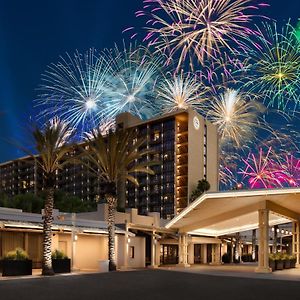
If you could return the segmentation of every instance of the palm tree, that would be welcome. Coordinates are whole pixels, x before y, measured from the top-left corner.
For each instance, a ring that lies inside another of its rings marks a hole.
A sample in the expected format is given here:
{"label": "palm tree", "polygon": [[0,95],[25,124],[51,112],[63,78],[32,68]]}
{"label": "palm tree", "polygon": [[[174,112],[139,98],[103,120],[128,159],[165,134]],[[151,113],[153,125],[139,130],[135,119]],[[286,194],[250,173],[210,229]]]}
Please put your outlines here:
{"label": "palm tree", "polygon": [[[146,138],[137,138],[134,129],[119,130],[112,132],[106,136],[102,135],[101,130],[97,129],[87,135],[88,145],[88,149],[83,148],[83,159],[89,167],[105,184],[102,193],[105,197],[108,205],[108,242],[109,270],[112,271],[116,270],[115,251],[115,213],[118,202],[117,189],[124,188],[124,183],[127,180],[138,186],[138,181],[132,174],[136,172],[148,173],[153,175],[155,173],[148,167],[158,163],[152,162],[140,162],[143,157],[151,152],[148,149],[140,151],[140,147],[146,142]],[[126,203],[121,203],[122,207]]]}
{"label": "palm tree", "polygon": [[57,118],[54,118],[47,123],[43,129],[36,128],[33,132],[33,135],[37,156],[34,156],[37,165],[42,171],[43,175],[44,187],[46,194],[43,219],[43,252],[42,275],[54,275],[52,267],[51,251],[52,237],[53,209],[54,203],[55,179],[57,171],[63,168],[66,164],[70,163],[71,156],[68,154],[73,147],[68,143],[74,131],[68,125]]}

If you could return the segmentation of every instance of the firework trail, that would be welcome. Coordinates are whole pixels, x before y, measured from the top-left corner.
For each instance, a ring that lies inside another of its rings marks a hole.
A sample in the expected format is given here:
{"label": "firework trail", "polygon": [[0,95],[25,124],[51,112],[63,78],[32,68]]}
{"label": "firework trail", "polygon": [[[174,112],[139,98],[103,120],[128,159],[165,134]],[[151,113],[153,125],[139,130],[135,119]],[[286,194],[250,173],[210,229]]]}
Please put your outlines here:
{"label": "firework trail", "polygon": [[221,147],[229,143],[234,145],[236,147],[241,147],[255,135],[255,129],[261,126],[259,119],[261,114],[264,112],[264,106],[255,100],[253,95],[243,93],[240,91],[231,89],[227,89],[225,92],[210,99],[204,106],[205,115],[211,122],[217,126],[220,136]]}
{"label": "firework trail", "polygon": [[250,43],[246,47],[246,54],[248,61],[245,65],[244,71],[246,72],[245,77],[245,86],[252,92],[260,95],[267,106],[273,107],[278,109],[287,110],[290,108],[288,106],[290,102],[294,111],[297,107],[300,100],[299,92],[300,84],[300,55],[299,57],[300,45],[296,37],[294,28],[288,23],[282,29],[278,29],[276,23],[272,24],[264,23],[261,28],[257,28],[256,40]]}
{"label": "firework trail", "polygon": [[109,63],[105,60],[97,55],[96,51],[92,49],[83,54],[77,52],[72,56],[67,54],[65,58],[61,57],[59,63],[50,65],[42,76],[42,84],[40,88],[41,93],[35,104],[40,108],[40,112],[38,116],[40,120],[49,119],[56,116],[67,122],[76,129],[85,131],[99,125],[105,116],[103,115],[102,110],[106,106],[105,93],[110,89],[108,79],[110,71]]}
{"label": "firework trail", "polygon": [[102,53],[106,60],[110,62],[111,70],[111,75],[108,80],[110,83],[111,89],[107,95],[107,106],[104,110],[104,114],[109,118],[114,118],[119,114],[123,112],[129,112],[137,116],[142,119],[147,119],[155,115],[160,112],[160,107],[156,100],[156,87],[158,79],[161,75],[161,62],[162,58],[154,56],[146,47],[141,46],[137,46],[130,44],[127,48],[124,43],[123,49],[116,46],[114,49],[106,50]]}
{"label": "firework trail", "polygon": [[243,174],[243,180],[247,180],[248,183],[251,189],[264,188],[274,188],[283,187],[282,182],[276,175],[281,171],[278,167],[278,162],[273,160],[272,155],[272,148],[269,148],[265,154],[262,148],[260,148],[258,155],[252,154],[254,153],[249,153],[248,158],[243,160],[244,164],[245,164],[245,168],[240,170],[239,174]]}
{"label": "firework trail", "polygon": [[207,88],[202,82],[196,75],[188,74],[181,73],[180,75],[169,73],[163,79],[158,85],[157,90],[157,95],[158,99],[162,104],[163,112],[168,113],[181,109],[186,109],[191,108],[198,109],[201,103],[205,101],[207,97]]}
{"label": "firework trail", "polygon": [[[246,39],[253,34],[253,30],[250,29],[249,24],[256,15],[257,8],[268,5],[262,3],[257,5],[251,0],[148,0],[144,0],[144,5],[143,10],[136,12],[136,17],[146,17],[146,27],[147,33],[144,39],[150,46],[154,46],[157,51],[168,54],[169,62],[175,59],[178,63],[177,71],[184,63],[194,70],[195,59],[202,66],[205,61],[214,59],[224,52],[236,53],[240,45],[240,40]],[[124,31],[131,31],[133,28],[128,28]]]}

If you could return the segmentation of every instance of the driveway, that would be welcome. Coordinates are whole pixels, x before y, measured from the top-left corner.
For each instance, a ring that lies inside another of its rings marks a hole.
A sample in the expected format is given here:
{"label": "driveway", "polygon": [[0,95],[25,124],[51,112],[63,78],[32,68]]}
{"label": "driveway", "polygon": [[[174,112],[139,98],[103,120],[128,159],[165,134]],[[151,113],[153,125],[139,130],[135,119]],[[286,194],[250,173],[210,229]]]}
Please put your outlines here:
{"label": "driveway", "polygon": [[218,299],[239,300],[261,300],[300,299],[300,287],[299,282],[293,281],[287,281],[246,278],[241,278],[224,276],[215,276],[191,273],[167,271],[168,270],[142,270],[140,271],[134,271],[80,275],[58,275],[54,277],[47,277],[7,280],[0,281],[0,287],[1,299],[10,300],[20,299],[25,300],[41,299],[44,300],[53,299],[75,300],[79,299],[100,300],[104,299],[107,300],[122,299],[139,300],[178,299],[182,300],[189,299],[210,299],[214,300]]}

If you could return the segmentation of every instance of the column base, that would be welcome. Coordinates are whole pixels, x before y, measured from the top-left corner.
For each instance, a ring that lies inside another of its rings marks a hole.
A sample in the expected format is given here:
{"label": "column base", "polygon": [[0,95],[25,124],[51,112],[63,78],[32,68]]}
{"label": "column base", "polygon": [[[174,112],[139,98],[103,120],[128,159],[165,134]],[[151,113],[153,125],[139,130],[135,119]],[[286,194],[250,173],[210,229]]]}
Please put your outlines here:
{"label": "column base", "polygon": [[212,262],[210,263],[209,264],[209,265],[214,266],[219,266],[223,264],[220,262]]}
{"label": "column base", "polygon": [[179,267],[188,268],[192,266],[189,264],[184,263],[180,263],[175,265],[177,266],[175,267]]}
{"label": "column base", "polygon": [[150,269],[156,269],[160,267],[157,265],[150,265],[146,267]]}
{"label": "column base", "polygon": [[81,270],[79,268],[75,267],[73,268],[71,268],[71,272],[79,272]]}
{"label": "column base", "polygon": [[268,267],[257,267],[256,269],[255,267],[255,272],[258,273],[271,273],[272,271],[272,269]]}

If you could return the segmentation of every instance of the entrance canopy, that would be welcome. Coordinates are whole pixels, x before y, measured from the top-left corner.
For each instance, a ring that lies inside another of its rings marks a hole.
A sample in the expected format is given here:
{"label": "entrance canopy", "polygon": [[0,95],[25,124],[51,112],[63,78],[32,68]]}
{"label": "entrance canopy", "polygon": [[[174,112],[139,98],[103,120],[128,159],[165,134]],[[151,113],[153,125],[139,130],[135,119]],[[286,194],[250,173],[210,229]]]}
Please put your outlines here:
{"label": "entrance canopy", "polygon": [[175,229],[182,233],[186,233],[209,236],[218,236],[255,229],[259,227],[259,218],[258,214],[259,210],[269,210],[269,226],[271,226],[300,220],[300,188],[290,188],[286,189],[280,189],[248,190],[208,193],[202,195],[187,207],[178,215],[165,225],[167,229]]}

